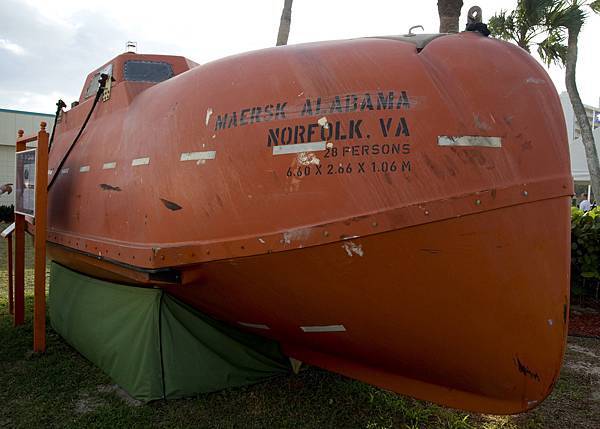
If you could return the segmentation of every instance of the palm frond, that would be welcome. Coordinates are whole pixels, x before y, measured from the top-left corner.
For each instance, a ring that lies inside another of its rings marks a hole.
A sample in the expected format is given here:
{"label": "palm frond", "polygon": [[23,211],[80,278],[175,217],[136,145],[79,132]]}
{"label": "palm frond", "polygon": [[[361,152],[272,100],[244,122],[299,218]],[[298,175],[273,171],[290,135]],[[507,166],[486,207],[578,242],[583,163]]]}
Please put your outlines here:
{"label": "palm frond", "polygon": [[490,18],[488,22],[488,28],[490,31],[492,36],[506,40],[510,39],[510,36],[514,27],[512,20],[505,10],[501,10],[500,12]]}
{"label": "palm frond", "polygon": [[587,13],[584,11],[582,2],[578,0],[572,0],[568,2],[562,1],[557,1],[555,6],[549,11],[547,25],[552,28],[562,27],[571,30],[579,30],[587,17]]}
{"label": "palm frond", "polygon": [[566,61],[567,47],[564,43],[565,38],[564,31],[558,29],[554,31],[551,31],[543,41],[538,44],[537,52],[544,63],[548,66],[552,64],[559,65],[564,65]]}

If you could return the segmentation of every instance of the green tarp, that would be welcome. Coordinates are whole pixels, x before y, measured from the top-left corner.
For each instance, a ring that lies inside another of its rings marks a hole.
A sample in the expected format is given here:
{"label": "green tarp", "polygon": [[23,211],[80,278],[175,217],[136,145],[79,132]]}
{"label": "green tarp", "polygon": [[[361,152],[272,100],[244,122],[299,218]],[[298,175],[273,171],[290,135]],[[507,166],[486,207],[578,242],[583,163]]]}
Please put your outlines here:
{"label": "green tarp", "polygon": [[176,398],[254,383],[289,370],[289,363],[276,342],[243,332],[210,318],[157,288],[144,288],[112,283],[91,278],[53,263],[51,267],[49,308],[53,328],[83,355],[98,366],[133,397],[145,401],[163,398]]}

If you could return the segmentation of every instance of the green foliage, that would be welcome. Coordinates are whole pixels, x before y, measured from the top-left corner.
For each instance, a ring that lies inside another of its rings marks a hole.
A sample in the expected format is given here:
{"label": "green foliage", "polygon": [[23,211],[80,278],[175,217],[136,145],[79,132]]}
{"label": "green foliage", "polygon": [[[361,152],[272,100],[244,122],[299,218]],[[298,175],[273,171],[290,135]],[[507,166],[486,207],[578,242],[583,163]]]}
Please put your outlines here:
{"label": "green foliage", "polygon": [[565,58],[566,48],[564,44],[565,36],[560,26],[556,21],[561,15],[557,13],[565,6],[563,1],[551,0],[519,0],[514,10],[510,12],[503,10],[491,18],[488,26],[493,36],[513,42],[530,53],[532,45],[537,45],[540,56],[546,62],[562,62]]}
{"label": "green foliage", "polygon": [[567,46],[565,44],[567,30],[579,32],[587,16],[585,8],[589,6],[593,11],[600,13],[600,0],[596,0],[590,3],[579,0],[518,0],[515,9],[511,11],[502,10],[490,19],[488,26],[493,36],[508,41],[512,41],[530,53],[533,46],[537,46],[537,52],[544,63],[562,65],[566,63]]}
{"label": "green foliage", "polygon": [[588,213],[576,208],[572,208],[571,233],[571,252],[572,256],[571,265],[571,276],[575,292],[581,292],[583,288],[598,284],[600,280],[600,208],[595,208]]}

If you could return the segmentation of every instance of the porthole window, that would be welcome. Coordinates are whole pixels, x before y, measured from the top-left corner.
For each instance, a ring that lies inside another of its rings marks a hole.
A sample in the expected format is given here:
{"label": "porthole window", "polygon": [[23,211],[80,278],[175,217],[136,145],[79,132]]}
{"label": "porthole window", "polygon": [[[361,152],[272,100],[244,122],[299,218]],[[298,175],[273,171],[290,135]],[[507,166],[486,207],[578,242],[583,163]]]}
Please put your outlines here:
{"label": "porthole window", "polygon": [[171,78],[174,74],[171,64],[165,62],[133,60],[125,61],[124,68],[124,77],[126,81],[148,82],[155,83],[161,82]]}

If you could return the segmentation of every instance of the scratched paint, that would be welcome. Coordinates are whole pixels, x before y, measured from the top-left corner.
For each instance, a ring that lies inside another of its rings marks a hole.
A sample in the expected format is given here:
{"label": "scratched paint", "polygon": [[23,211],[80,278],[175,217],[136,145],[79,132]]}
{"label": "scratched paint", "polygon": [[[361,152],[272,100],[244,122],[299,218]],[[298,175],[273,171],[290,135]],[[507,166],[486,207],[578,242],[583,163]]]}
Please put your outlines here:
{"label": "scratched paint", "polygon": [[210,119],[211,116],[213,112],[213,109],[209,107],[206,112],[206,116],[205,121],[206,126],[208,126]]}
{"label": "scratched paint", "polygon": [[545,84],[546,82],[545,80],[532,77],[528,77],[525,82],[527,83],[538,84]]}
{"label": "scratched paint", "polygon": [[111,185],[103,183],[99,185],[102,190],[107,191],[114,191],[119,192],[121,191],[121,187]]}
{"label": "scratched paint", "polygon": [[317,121],[320,126],[326,129],[330,128],[329,127],[329,124],[326,117],[324,116],[320,118],[319,117],[318,121]]}
{"label": "scratched paint", "polygon": [[342,247],[350,257],[354,257],[352,256],[357,255],[362,258],[364,255],[364,250],[362,249],[362,245],[358,245],[351,241],[347,241],[342,244]]}
{"label": "scratched paint", "polygon": [[287,231],[283,233],[283,242],[286,244],[290,244],[294,241],[303,241],[307,240],[310,236],[310,229],[298,229],[296,230]]}
{"label": "scratched paint", "polygon": [[299,152],[297,159],[299,164],[303,166],[312,165],[320,165],[320,159],[313,153],[301,152],[300,154]]}

